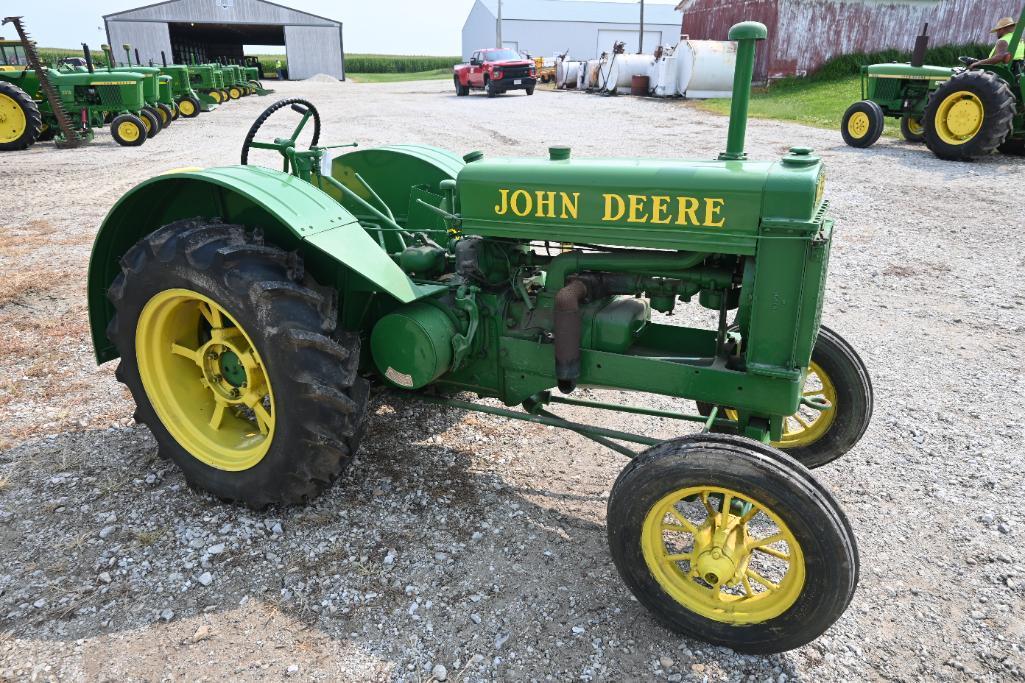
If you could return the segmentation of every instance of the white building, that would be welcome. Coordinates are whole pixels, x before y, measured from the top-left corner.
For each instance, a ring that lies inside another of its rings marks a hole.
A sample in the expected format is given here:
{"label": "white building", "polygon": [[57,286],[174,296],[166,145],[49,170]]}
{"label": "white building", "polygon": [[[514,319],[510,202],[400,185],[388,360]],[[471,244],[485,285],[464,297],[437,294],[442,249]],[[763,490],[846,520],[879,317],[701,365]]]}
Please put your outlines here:
{"label": "white building", "polygon": [[[638,53],[639,39],[640,4],[636,2],[608,2],[569,0],[501,0],[501,45],[536,56],[552,57],[567,51],[573,59],[594,59],[604,52],[611,52],[613,43],[625,40],[627,53]],[[465,22],[462,33],[462,57],[467,60],[474,51],[482,48],[497,47],[499,0],[476,0]],[[645,3],[643,51],[650,54],[660,44],[677,44],[680,37],[681,17],[672,5]]]}

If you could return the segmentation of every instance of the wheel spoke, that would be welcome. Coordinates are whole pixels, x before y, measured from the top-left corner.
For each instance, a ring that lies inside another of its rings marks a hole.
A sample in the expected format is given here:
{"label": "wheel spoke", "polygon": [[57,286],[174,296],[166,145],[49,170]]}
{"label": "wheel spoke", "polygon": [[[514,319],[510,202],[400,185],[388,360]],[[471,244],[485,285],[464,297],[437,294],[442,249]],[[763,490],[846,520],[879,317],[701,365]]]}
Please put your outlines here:
{"label": "wheel spoke", "polygon": [[189,359],[198,365],[202,367],[202,357],[198,350],[193,350],[176,343],[172,343],[171,348],[171,353],[178,356]]}
{"label": "wheel spoke", "polygon": [[790,558],[789,554],[783,552],[767,546],[757,546],[752,549],[789,562]]}
{"label": "wheel spoke", "polygon": [[693,535],[697,533],[697,530],[692,523],[677,511],[675,507],[670,507],[669,512],[678,523],[689,533]]}
{"label": "wheel spoke", "polygon": [[746,592],[748,596],[754,596],[755,594],[754,590],[750,583],[747,573],[742,576],[742,583]]}
{"label": "wheel spoke", "polygon": [[780,532],[773,534],[773,535],[758,539],[749,543],[749,547],[753,549],[773,544],[784,539],[784,535]]}
{"label": "wheel spoke", "polygon": [[733,496],[730,494],[726,494],[723,499],[721,505],[721,511],[723,514],[723,520],[724,524],[728,518],[733,500]]}
{"label": "wheel spoke", "polygon": [[709,501],[709,496],[708,492],[701,492],[701,499],[704,506],[710,518],[714,518],[718,513],[712,506]]}
{"label": "wheel spoke", "polygon": [[759,508],[752,503],[750,508],[741,518],[739,522],[740,525],[746,525],[759,512]]}
{"label": "wheel spoke", "polygon": [[818,389],[814,389],[806,390],[802,392],[802,396],[808,397],[820,395],[824,395],[824,389],[820,388]]}
{"label": "wheel spoke", "polygon": [[200,312],[212,328],[216,330],[223,326],[223,321],[220,310],[214,306],[210,306],[205,302],[199,302],[198,307]]}
{"label": "wheel spoke", "polygon": [[675,554],[671,554],[666,556],[665,560],[672,562],[676,562],[691,559],[691,553],[677,553]]}
{"label": "wheel spoke", "polygon": [[754,570],[749,568],[745,572],[746,576],[758,582],[771,591],[776,591],[779,587],[779,585],[772,582],[767,579]]}
{"label": "wheel spoke", "polygon": [[795,413],[792,417],[799,423],[801,424],[804,429],[808,429],[810,427],[810,423],[803,418],[799,413]]}
{"label": "wheel spoke", "polygon": [[256,417],[260,433],[264,435],[268,434],[272,423],[272,418],[271,416],[263,405],[262,401],[260,401],[251,406],[251,407]]}
{"label": "wheel spoke", "polygon": [[222,423],[225,411],[225,405],[219,401],[215,401],[214,406],[213,413],[209,422],[210,427],[216,430],[220,429]]}

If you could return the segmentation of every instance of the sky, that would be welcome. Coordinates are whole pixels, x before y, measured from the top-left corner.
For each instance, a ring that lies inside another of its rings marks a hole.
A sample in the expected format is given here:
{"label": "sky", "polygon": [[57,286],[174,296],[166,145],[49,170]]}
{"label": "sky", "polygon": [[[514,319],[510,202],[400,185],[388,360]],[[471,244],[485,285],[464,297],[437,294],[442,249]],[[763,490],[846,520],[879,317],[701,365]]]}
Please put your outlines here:
{"label": "sky", "polygon": [[[280,4],[343,22],[346,52],[365,53],[456,55],[461,54],[461,28],[475,0],[272,0]],[[28,30],[40,46],[76,48],[84,41],[96,48],[106,40],[101,16],[153,3],[157,0],[0,0],[0,16],[24,15]],[[13,38],[13,29],[9,26],[0,27],[0,35]],[[649,4],[677,4],[679,0],[645,0]]]}

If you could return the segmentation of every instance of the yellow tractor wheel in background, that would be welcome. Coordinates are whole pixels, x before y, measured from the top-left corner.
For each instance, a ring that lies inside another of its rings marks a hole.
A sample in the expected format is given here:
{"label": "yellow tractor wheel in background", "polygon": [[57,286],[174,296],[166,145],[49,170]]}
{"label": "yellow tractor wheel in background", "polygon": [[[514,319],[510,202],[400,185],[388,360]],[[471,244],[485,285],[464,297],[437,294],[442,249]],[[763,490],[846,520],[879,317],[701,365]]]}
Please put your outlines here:
{"label": "yellow tractor wheel in background", "polygon": [[126,146],[138,146],[143,144],[147,139],[146,127],[143,119],[138,116],[130,114],[124,114],[114,118],[110,125],[110,129],[112,137],[119,145]]}
{"label": "yellow tractor wheel in background", "polygon": [[907,113],[901,120],[901,133],[905,140],[912,143],[919,143],[924,141],[924,127],[922,123],[921,118]]}
{"label": "yellow tractor wheel in background", "polygon": [[885,124],[885,117],[883,111],[877,103],[869,100],[863,100],[850,106],[844,114],[841,124],[841,134],[846,144],[853,147],[866,148],[874,144],[882,134]]}
{"label": "yellow tractor wheel in background", "polygon": [[1012,133],[1017,104],[1015,96],[1008,84],[994,73],[980,70],[968,70],[957,74],[939,86],[930,96],[923,117],[923,137],[928,148],[940,158],[951,160],[972,160],[993,154]]}
{"label": "yellow tractor wheel in background", "polygon": [[222,102],[221,96],[219,91],[214,90],[209,93],[210,97],[214,100],[214,102],[218,104]]}
{"label": "yellow tractor wheel in background", "polygon": [[231,99],[238,99],[242,96],[241,92],[238,87],[233,86],[227,91]]}
{"label": "yellow tractor wheel in background", "polygon": [[13,84],[0,81],[0,151],[9,151],[25,149],[35,143],[39,138],[43,126],[38,106],[25,91]]}

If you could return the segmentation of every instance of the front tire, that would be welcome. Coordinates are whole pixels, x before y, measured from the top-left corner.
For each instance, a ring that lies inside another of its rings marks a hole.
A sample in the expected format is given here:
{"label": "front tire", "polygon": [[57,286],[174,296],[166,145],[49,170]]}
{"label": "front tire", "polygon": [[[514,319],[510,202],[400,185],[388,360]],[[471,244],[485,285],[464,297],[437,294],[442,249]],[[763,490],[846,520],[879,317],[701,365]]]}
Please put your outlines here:
{"label": "front tire", "polygon": [[1015,96],[1007,84],[993,73],[984,71],[965,71],[942,83],[930,96],[924,114],[924,134],[926,145],[937,157],[947,160],[969,161],[993,154],[1011,133],[1016,109]]}
{"label": "front tire", "polygon": [[874,144],[880,137],[885,126],[885,117],[881,107],[875,102],[868,99],[852,104],[846,111],[841,122],[841,134],[846,144],[858,148],[867,148]]}
{"label": "front tire", "polygon": [[337,315],[333,290],[322,289],[302,275],[302,263],[296,256],[266,244],[241,226],[200,219],[173,222],[142,239],[122,257],[122,271],[107,292],[116,312],[107,333],[122,357],[116,375],[130,389],[138,408],[136,418],[151,428],[161,454],[178,464],[190,485],[224,499],[262,508],[270,504],[301,504],[320,494],[349,464],[358,444],[366,417],[368,382],[358,376],[359,337],[350,333],[332,333]]}
{"label": "front tire", "polygon": [[457,96],[466,96],[469,94],[470,90],[469,86],[462,85],[457,75],[453,80]]}
{"label": "front tire", "polygon": [[530,87],[526,88],[526,94],[531,97],[534,93],[535,88],[533,87]]}
{"label": "front tire", "polygon": [[163,129],[170,126],[175,117],[172,108],[163,103],[158,103],[155,108],[155,110],[160,120],[161,128]]}
{"label": "front tire", "polygon": [[201,104],[198,99],[190,95],[180,99],[178,103],[178,110],[181,116],[187,119],[197,117],[201,111]]}
{"label": "front tire", "polygon": [[118,145],[125,146],[139,146],[145,143],[148,138],[145,121],[138,116],[131,114],[123,114],[114,118],[110,125],[110,131],[113,138]]}
{"label": "front tire", "polygon": [[488,98],[492,98],[496,97],[499,93],[498,89],[489,78],[485,83],[484,89]]}
{"label": "front tire", "polygon": [[906,113],[901,119],[901,131],[902,135],[907,142],[914,143],[920,143],[924,141],[924,128],[920,118]]}
{"label": "front tire", "polygon": [[228,94],[230,98],[236,100],[242,98],[242,92],[238,87],[234,86],[228,90]]}
{"label": "front tire", "polygon": [[154,110],[149,107],[145,107],[138,113],[138,117],[143,121],[146,131],[147,140],[156,136],[161,130],[160,118]]}
{"label": "front tire", "polygon": [[612,489],[608,505],[608,543],[618,572],[638,601],[669,629],[744,653],[761,654],[786,651],[807,644],[825,632],[844,613],[857,587],[859,562],[855,538],[843,511],[825,488],[799,463],[769,446],[736,436],[701,434],[666,442],[644,452],[624,469]]}

